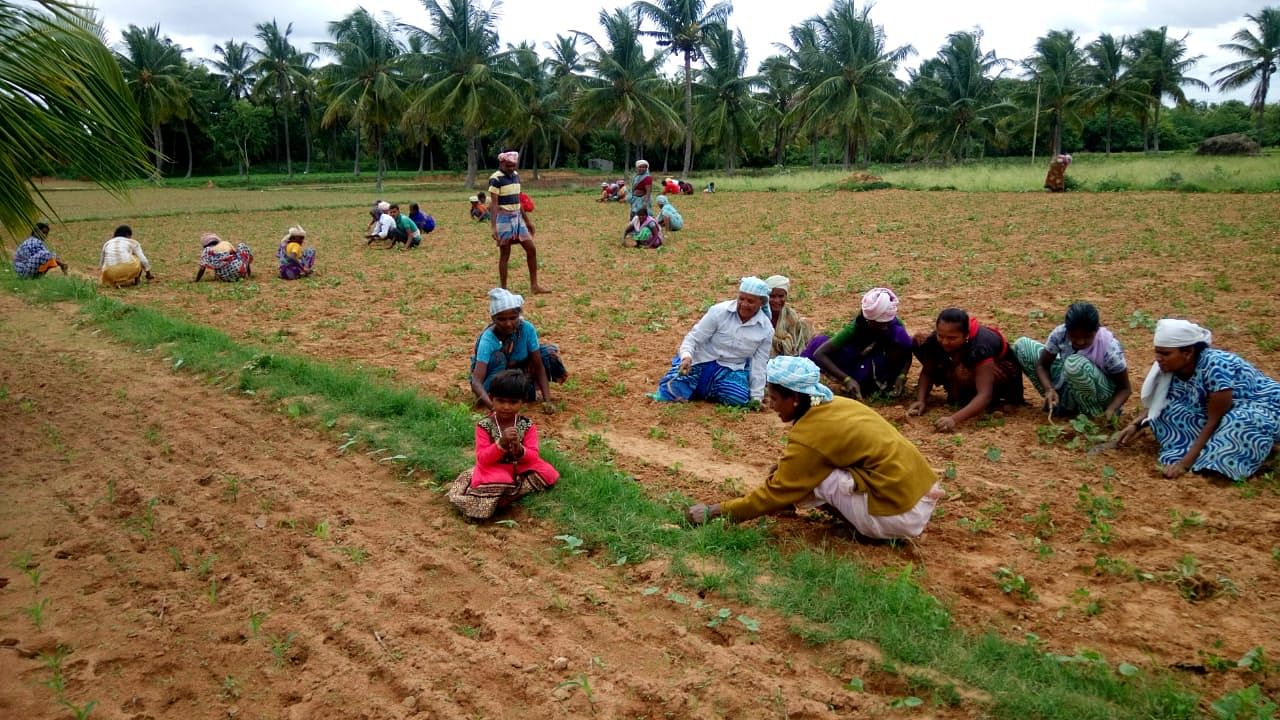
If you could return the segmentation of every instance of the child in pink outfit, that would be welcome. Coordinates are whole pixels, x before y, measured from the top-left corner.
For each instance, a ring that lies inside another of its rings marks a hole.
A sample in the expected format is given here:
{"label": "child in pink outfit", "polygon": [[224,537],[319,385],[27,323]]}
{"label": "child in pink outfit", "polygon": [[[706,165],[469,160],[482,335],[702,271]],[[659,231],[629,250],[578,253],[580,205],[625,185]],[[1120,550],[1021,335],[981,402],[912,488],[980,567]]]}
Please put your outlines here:
{"label": "child in pink outfit", "polygon": [[558,471],[539,455],[538,435],[533,420],[519,413],[527,395],[528,378],[520,370],[506,370],[495,376],[488,393],[495,410],[477,423],[475,437],[476,463],[473,468],[463,471],[455,480],[448,493],[449,500],[469,519],[484,520],[512,504],[525,494],[546,489],[554,485],[559,477]]}

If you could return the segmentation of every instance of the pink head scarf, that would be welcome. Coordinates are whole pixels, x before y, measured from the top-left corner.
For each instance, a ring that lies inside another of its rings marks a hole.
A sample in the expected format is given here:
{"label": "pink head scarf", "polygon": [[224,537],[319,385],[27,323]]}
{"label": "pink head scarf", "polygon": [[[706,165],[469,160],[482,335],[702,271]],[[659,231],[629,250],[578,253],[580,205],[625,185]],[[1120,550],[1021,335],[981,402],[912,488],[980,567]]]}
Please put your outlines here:
{"label": "pink head scarf", "polygon": [[861,299],[861,308],[863,316],[870,321],[886,323],[896,318],[899,302],[897,296],[888,288],[877,287],[868,291]]}
{"label": "pink head scarf", "polygon": [[518,165],[519,161],[519,153],[516,151],[506,151],[498,155],[497,158],[499,162],[505,161],[509,161],[514,164]]}

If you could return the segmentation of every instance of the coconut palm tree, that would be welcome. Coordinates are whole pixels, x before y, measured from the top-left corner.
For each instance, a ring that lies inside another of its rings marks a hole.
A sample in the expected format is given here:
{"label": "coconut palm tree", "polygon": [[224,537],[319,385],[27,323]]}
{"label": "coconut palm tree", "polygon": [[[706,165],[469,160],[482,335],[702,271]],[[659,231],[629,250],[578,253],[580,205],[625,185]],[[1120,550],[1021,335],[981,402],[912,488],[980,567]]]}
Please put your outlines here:
{"label": "coconut palm tree", "polygon": [[946,160],[967,159],[974,147],[984,148],[996,135],[998,123],[1016,107],[999,97],[996,91],[996,82],[1009,64],[993,52],[981,50],[981,30],[952,32],[934,57],[926,60],[911,74],[911,82],[906,94],[912,119],[904,134],[904,141],[921,149],[927,158],[936,148]]}
{"label": "coconut palm tree", "polygon": [[381,193],[385,169],[383,147],[385,139],[392,127],[400,124],[404,111],[407,80],[402,71],[406,60],[404,49],[390,24],[379,23],[366,9],[359,8],[341,20],[329,22],[328,31],[334,41],[316,42],[316,48],[335,57],[336,62],[325,75],[325,94],[329,98],[321,124],[326,127],[343,118],[349,118],[356,127],[367,135],[374,149],[376,160],[376,188]]}
{"label": "coconut palm tree", "polygon": [[142,139],[143,128],[138,109],[115,56],[104,44],[102,27],[81,6],[59,2],[29,3],[0,0],[0,82],[0,131],[8,161],[0,164],[0,225],[15,235],[30,228],[44,210],[52,211],[31,179],[69,167],[118,194],[125,193],[124,180],[149,173],[148,150]]}
{"label": "coconut palm tree", "polygon": [[858,11],[851,0],[838,0],[826,14],[806,21],[812,28],[817,43],[804,49],[799,64],[803,86],[798,101],[792,111],[803,129],[830,129],[839,137],[844,149],[844,168],[848,170],[860,147],[865,148],[877,125],[885,120],[889,112],[901,110],[899,99],[903,84],[894,75],[897,65],[916,51],[909,45],[887,50],[883,28],[872,23],[869,16],[870,5]]}
{"label": "coconut palm tree", "polygon": [[[577,46],[578,36],[573,34],[566,37],[557,34],[555,42],[545,44],[551,55],[543,61],[555,95],[554,102],[559,113],[567,116],[572,109],[577,93],[582,88],[581,74],[585,69],[582,56]],[[552,170],[556,167],[560,154],[561,140],[558,136],[550,164]]]}
{"label": "coconut palm tree", "polygon": [[1220,91],[1234,90],[1256,82],[1251,102],[1257,127],[1258,139],[1261,140],[1264,115],[1271,77],[1277,71],[1277,64],[1280,59],[1280,6],[1263,8],[1257,15],[1246,14],[1245,18],[1256,25],[1257,35],[1246,27],[1238,31],[1232,36],[1233,42],[1218,46],[1244,58],[1213,70],[1212,75],[1224,74],[1214,83]]}
{"label": "coconut palm tree", "polygon": [[682,57],[684,74],[684,153],[681,179],[687,179],[692,163],[693,131],[693,115],[692,64],[693,60],[702,58],[702,49],[711,33],[724,28],[732,9],[731,3],[726,0],[716,3],[708,8],[704,0],[658,0],[654,2],[638,0],[632,6],[640,18],[650,21],[657,26],[657,30],[643,31],[643,35],[657,38],[660,46],[667,48],[669,52]]}
{"label": "coconut palm tree", "polygon": [[441,125],[458,123],[467,142],[467,162],[466,187],[471,188],[476,180],[480,134],[488,129],[505,124],[519,111],[518,98],[513,88],[519,80],[500,68],[507,55],[499,50],[499,40],[495,27],[500,3],[496,2],[486,11],[472,0],[422,0],[431,20],[430,30],[402,23],[399,28],[422,41],[421,72],[406,114],[409,122],[424,120]]}
{"label": "coconut palm tree", "polygon": [[282,31],[274,18],[270,23],[263,22],[256,25],[256,36],[261,43],[261,47],[254,46],[250,48],[255,59],[251,71],[258,76],[252,92],[259,97],[272,97],[276,100],[283,122],[284,135],[283,139],[287,176],[292,177],[289,118],[294,102],[295,87],[305,73],[307,65],[315,58],[313,54],[300,52],[288,41],[293,29],[290,22]]}
{"label": "coconut palm tree", "polygon": [[758,146],[760,134],[759,118],[767,108],[752,92],[760,83],[758,78],[745,75],[747,56],[745,41],[740,31],[734,32],[727,29],[719,29],[708,34],[705,52],[706,67],[699,72],[694,86],[695,100],[695,124],[700,138],[723,153],[726,174],[733,175],[737,161],[744,150],[753,150]]}
{"label": "coconut palm tree", "polygon": [[1153,120],[1151,124],[1152,148],[1159,152],[1159,119],[1163,100],[1166,95],[1180,105],[1187,105],[1187,99],[1182,88],[1185,84],[1208,91],[1208,84],[1185,74],[1204,56],[1187,56],[1186,35],[1180,38],[1169,38],[1166,25],[1158,29],[1146,29],[1133,38],[1130,47],[1135,76],[1147,84],[1148,105],[1153,111]]}
{"label": "coconut palm tree", "polygon": [[1089,61],[1085,74],[1086,80],[1090,85],[1089,94],[1089,107],[1094,108],[1101,105],[1104,111],[1105,133],[1105,151],[1109,156],[1111,149],[1113,115],[1116,110],[1139,109],[1144,105],[1146,94],[1145,83],[1133,76],[1128,65],[1125,50],[1128,39],[1124,37],[1117,39],[1111,34],[1103,33],[1092,43],[1085,48]]}
{"label": "coconut palm tree", "polygon": [[[1023,67],[1035,83],[1034,90],[1041,99],[1039,107],[1042,113],[1049,116],[1051,124],[1051,153],[1055,156],[1061,152],[1062,129],[1068,124],[1080,124],[1079,112],[1087,98],[1085,80],[1086,66],[1084,54],[1078,44],[1078,39],[1073,30],[1053,30],[1035,41],[1034,54],[1023,61]],[[1028,83],[1028,93],[1033,87]]]}
{"label": "coconut palm tree", "polygon": [[583,81],[573,117],[580,127],[611,127],[617,129],[624,141],[638,149],[644,142],[664,136],[669,128],[680,126],[680,117],[662,98],[666,81],[656,73],[662,61],[661,56],[647,57],[640,42],[639,19],[620,7],[612,12],[601,10],[598,19],[604,30],[604,41],[584,32],[575,31],[591,48],[584,61],[589,74]]}
{"label": "coconut palm tree", "polygon": [[161,126],[173,118],[187,118],[190,93],[184,81],[189,67],[183,58],[184,50],[166,36],[162,36],[158,24],[143,29],[131,24],[122,34],[122,52],[116,53],[121,69],[139,110],[143,123],[151,130],[154,167],[153,180],[159,180],[164,154]]}
{"label": "coconut palm tree", "polygon": [[772,155],[776,166],[783,166],[785,159],[785,148],[787,141],[787,125],[782,121],[793,104],[797,88],[795,69],[786,55],[774,55],[764,60],[758,68],[757,80],[760,91],[759,99],[764,106],[761,116],[761,131],[769,133],[773,139]]}
{"label": "coconut palm tree", "polygon": [[578,143],[571,131],[567,105],[562,102],[548,63],[539,58],[534,45],[522,43],[518,46],[509,48],[510,72],[521,80],[514,88],[526,113],[508,129],[508,138],[512,145],[521,148],[521,154],[527,157],[535,180],[539,178],[539,164],[542,154],[551,150],[553,143],[557,152],[562,140],[576,150]]}
{"label": "coconut palm tree", "polygon": [[215,45],[214,50],[218,58],[206,61],[213,67],[233,101],[246,98],[254,83],[251,49],[247,43],[239,43],[230,38],[224,45]]}

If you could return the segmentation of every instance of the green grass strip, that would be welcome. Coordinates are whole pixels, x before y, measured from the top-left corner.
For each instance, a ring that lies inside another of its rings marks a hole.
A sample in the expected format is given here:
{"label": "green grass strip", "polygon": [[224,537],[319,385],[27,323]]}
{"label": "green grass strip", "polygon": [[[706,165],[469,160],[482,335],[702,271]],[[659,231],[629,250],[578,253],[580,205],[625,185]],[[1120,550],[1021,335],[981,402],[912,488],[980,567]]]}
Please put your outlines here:
{"label": "green grass strip", "polygon": [[[670,558],[673,571],[692,587],[712,590],[740,602],[771,607],[797,619],[794,631],[813,643],[859,640],[877,644],[886,659],[880,672],[907,674],[912,691],[943,707],[961,702],[955,683],[975,688],[991,697],[988,710],[997,718],[1093,719],[1197,717],[1198,697],[1165,672],[1123,674],[1092,652],[1066,657],[1046,652],[1034,637],[1019,645],[991,633],[976,635],[957,627],[945,606],[921,588],[910,565],[896,571],[872,569],[841,555],[772,536],[768,519],[737,526],[718,521],[701,528],[684,527],[680,513],[688,499],[674,494],[652,499],[640,484],[611,465],[608,446],[588,436],[589,459],[572,459],[548,444],[547,455],[563,475],[555,490],[526,500],[528,509],[586,542],[585,547],[623,564],[656,556]],[[55,277],[21,282],[8,269],[0,271],[0,285],[36,303],[74,302],[80,305],[87,323],[132,346],[162,354],[178,369],[204,376],[212,384],[274,400],[290,417],[315,417],[327,427],[345,429],[351,440],[386,451],[384,457],[445,483],[472,462],[473,418],[467,406],[445,403],[379,379],[371,369],[263,351],[238,344],[221,332],[101,295],[86,281]],[[934,676],[921,678],[899,664],[927,668]]]}

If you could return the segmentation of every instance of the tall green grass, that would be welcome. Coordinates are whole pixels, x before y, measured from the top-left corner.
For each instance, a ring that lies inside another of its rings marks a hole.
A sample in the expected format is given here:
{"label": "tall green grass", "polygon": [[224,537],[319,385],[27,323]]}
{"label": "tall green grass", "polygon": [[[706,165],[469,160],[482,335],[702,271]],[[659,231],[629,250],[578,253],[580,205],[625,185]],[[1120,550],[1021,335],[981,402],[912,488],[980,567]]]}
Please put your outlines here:
{"label": "tall green grass", "polygon": [[[1087,153],[1075,154],[1066,175],[1077,191],[1107,192],[1114,191],[1253,192],[1280,192],[1280,152],[1272,151],[1257,157],[1207,157],[1186,153],[1166,153],[1155,155],[1136,153],[1106,155]],[[906,165],[873,165],[865,170],[898,188],[917,190],[952,190],[972,192],[1041,192],[1049,161],[1046,156],[1031,163],[1029,158],[1000,158],[946,166]],[[837,188],[853,173],[834,169],[813,170],[788,168],[767,173],[716,178],[717,188],[731,191],[800,192]]]}
{"label": "tall green grass", "polygon": [[[546,453],[563,474],[555,490],[528,499],[527,508],[587,542],[588,549],[621,564],[656,556],[669,558],[675,575],[695,588],[719,592],[745,603],[771,607],[804,621],[795,631],[815,643],[853,639],[877,643],[886,660],[878,672],[904,674],[931,691],[937,704],[957,703],[956,683],[978,688],[990,698],[986,708],[994,717],[1083,719],[1195,717],[1198,698],[1162,671],[1125,676],[1092,654],[1055,656],[1033,641],[1014,643],[990,633],[974,635],[956,626],[947,608],[921,588],[910,565],[897,571],[875,570],[835,553],[773,537],[767,520],[736,526],[720,521],[698,528],[684,527],[680,512],[688,500],[676,494],[651,499],[642,486],[612,466],[602,441],[588,438],[595,457],[574,460],[549,445]],[[229,392],[249,393],[274,403],[283,413],[303,419],[310,417],[357,442],[383,450],[382,456],[437,489],[471,463],[473,419],[466,407],[447,404],[380,380],[372,370],[263,351],[236,343],[220,332],[97,294],[88,282],[58,277],[22,282],[9,271],[0,271],[0,285],[35,302],[77,302],[86,321],[127,344],[157,351],[173,365]],[[944,678],[922,681],[899,663],[928,668]]]}

